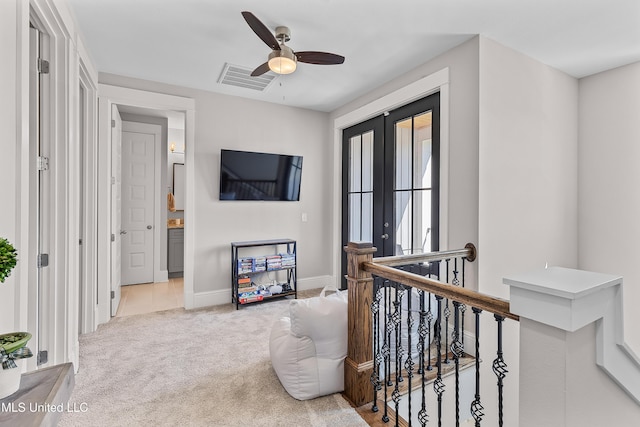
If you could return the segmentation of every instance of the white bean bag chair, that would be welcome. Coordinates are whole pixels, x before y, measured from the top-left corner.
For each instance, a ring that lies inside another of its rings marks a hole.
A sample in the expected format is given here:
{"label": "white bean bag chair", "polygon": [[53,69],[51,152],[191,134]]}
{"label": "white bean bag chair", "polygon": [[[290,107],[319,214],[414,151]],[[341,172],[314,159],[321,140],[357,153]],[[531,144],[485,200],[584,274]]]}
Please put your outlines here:
{"label": "white bean bag chair", "polygon": [[319,297],[306,299],[292,300],[289,307],[289,316],[280,318],[272,327],[269,346],[272,365],[281,383],[290,395],[299,400],[307,400],[344,390],[344,362],[347,352],[347,291],[341,291],[325,296],[327,289],[336,289],[332,286],[324,288]]}

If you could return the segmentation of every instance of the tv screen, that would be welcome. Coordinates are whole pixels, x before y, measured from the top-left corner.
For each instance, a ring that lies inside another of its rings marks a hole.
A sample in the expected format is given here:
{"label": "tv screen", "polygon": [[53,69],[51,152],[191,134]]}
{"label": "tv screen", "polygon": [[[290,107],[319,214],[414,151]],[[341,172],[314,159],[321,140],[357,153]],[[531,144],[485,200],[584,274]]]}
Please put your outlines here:
{"label": "tv screen", "polygon": [[282,201],[299,201],[301,180],[302,162],[302,156],[241,151],[222,149],[220,159],[220,200],[259,200]]}

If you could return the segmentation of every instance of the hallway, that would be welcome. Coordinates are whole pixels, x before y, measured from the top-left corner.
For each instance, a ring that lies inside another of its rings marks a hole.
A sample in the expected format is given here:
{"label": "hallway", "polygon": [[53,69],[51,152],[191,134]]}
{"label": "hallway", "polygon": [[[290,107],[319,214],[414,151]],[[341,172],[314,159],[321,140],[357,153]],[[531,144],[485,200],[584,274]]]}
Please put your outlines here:
{"label": "hallway", "polygon": [[123,317],[138,314],[142,314],[184,307],[184,282],[183,278],[170,278],[167,282],[163,282],[122,286],[121,291],[121,298],[116,317]]}

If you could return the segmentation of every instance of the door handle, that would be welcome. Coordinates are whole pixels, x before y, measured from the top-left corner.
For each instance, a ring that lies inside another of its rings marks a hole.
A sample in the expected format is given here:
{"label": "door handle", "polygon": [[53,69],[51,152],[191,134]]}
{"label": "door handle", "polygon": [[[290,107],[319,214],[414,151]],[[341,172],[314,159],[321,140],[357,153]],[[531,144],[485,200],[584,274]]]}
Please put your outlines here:
{"label": "door handle", "polygon": [[151,228],[152,230],[152,225],[147,225],[147,227],[146,228],[150,230]]}
{"label": "door handle", "polygon": [[389,235],[386,233],[382,235],[381,238],[386,240],[387,239],[389,238]]}
{"label": "door handle", "polygon": [[126,230],[121,230],[120,233],[120,235],[124,235],[128,233],[127,232]]}

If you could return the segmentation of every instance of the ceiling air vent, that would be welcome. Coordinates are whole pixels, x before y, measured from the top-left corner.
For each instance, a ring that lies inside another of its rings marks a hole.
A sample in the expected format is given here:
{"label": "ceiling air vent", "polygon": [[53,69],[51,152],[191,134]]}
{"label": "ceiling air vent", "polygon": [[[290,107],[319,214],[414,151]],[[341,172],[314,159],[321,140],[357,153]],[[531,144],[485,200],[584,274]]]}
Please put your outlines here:
{"label": "ceiling air vent", "polygon": [[275,75],[268,73],[255,77],[251,76],[252,69],[226,63],[219,79],[218,83],[261,91],[265,91],[272,82],[276,79]]}

